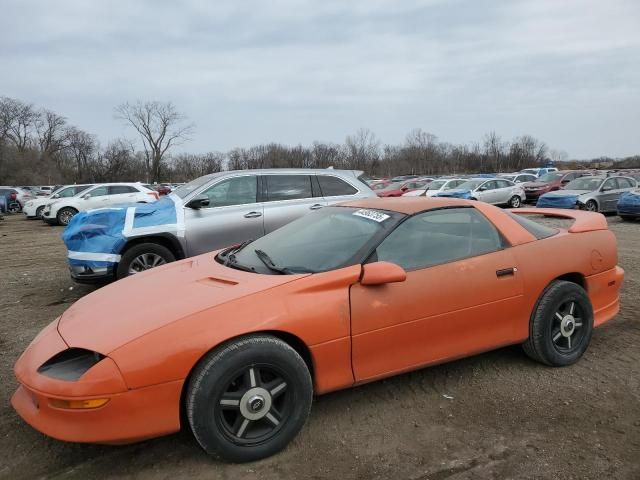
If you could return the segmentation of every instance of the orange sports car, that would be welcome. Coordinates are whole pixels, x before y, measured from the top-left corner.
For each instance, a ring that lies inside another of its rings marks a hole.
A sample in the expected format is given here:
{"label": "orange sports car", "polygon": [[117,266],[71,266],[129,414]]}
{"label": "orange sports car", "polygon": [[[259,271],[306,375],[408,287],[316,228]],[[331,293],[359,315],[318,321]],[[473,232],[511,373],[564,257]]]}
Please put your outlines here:
{"label": "orange sports car", "polygon": [[[20,385],[12,399],[13,407],[33,428],[58,439],[77,442],[126,443],[179,431],[183,417],[201,446],[209,453],[231,461],[250,461],[270,455],[285,447],[304,425],[314,394],[322,394],[512,344],[522,344],[529,357],[553,367],[574,364],[588,347],[593,329],[613,318],[619,310],[619,290],[625,273],[617,265],[617,243],[602,214],[572,210],[521,209],[509,212],[478,201],[421,197],[393,199],[371,199],[321,209],[252,242],[170,264],[116,282],[82,298],[37,336],[14,366]],[[545,226],[530,219],[533,214],[574,219],[568,230]]]}

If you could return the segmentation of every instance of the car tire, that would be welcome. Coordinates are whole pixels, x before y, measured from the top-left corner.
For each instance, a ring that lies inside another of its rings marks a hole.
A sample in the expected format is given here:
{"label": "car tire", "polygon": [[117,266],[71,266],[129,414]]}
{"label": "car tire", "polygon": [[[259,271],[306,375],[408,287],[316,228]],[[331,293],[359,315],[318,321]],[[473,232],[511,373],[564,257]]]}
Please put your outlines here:
{"label": "car tire", "polygon": [[66,227],[70,223],[71,219],[79,212],[77,210],[71,207],[63,207],[57,212],[56,219],[58,224]]}
{"label": "car tire", "polygon": [[513,195],[515,196],[512,196],[508,203],[508,206],[511,208],[520,208],[522,202],[521,198],[517,195]]}
{"label": "car tire", "polygon": [[156,243],[149,242],[135,245],[126,251],[122,256],[116,270],[116,279],[120,279],[132,275],[134,271],[138,273],[176,260],[175,255],[167,248]]}
{"label": "car tire", "polygon": [[594,212],[598,212],[599,210],[597,202],[594,200],[588,200],[585,205],[585,209],[588,211]]}
{"label": "car tire", "polygon": [[44,209],[44,206],[41,206],[36,209],[35,216],[36,219],[41,219],[42,217],[42,213]]}
{"label": "car tire", "polygon": [[570,365],[576,362],[586,350],[590,341],[593,330],[593,309],[589,298],[585,290],[580,286],[574,283],[565,281],[554,281],[545,290],[536,304],[530,322],[530,328],[529,337],[523,345],[525,353],[533,359],[544,364],[557,367]]}
{"label": "car tire", "polygon": [[620,218],[624,221],[632,221],[636,218],[635,217],[627,215],[620,215]]}
{"label": "car tire", "polygon": [[274,454],[286,447],[301,430],[308,416],[312,402],[313,386],[309,369],[300,355],[289,345],[280,339],[267,335],[253,335],[229,342],[214,350],[202,359],[190,376],[185,397],[186,415],[195,439],[207,453],[217,458],[232,462],[243,462],[254,461]]}

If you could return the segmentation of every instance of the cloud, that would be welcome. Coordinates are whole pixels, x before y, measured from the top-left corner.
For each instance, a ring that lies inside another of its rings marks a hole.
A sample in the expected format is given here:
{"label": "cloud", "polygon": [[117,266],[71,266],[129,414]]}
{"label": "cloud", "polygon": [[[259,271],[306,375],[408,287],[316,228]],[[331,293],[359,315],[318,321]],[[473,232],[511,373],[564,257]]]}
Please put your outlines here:
{"label": "cloud", "polygon": [[637,131],[640,108],[640,5],[636,1],[554,0],[499,2],[357,0],[353,1],[253,0],[244,2],[191,0],[187,1],[105,2],[10,0],[4,3],[0,26],[0,63],[10,75],[0,75],[0,93],[52,108],[68,117],[72,122],[106,140],[131,133],[113,117],[113,107],[126,100],[145,99],[171,100],[198,124],[194,140],[183,148],[204,151],[273,140],[291,144],[319,139],[339,141],[359,127],[369,127],[388,143],[400,142],[411,128],[421,127],[450,142],[468,142],[493,129],[507,137],[529,132],[577,157],[640,153]]}

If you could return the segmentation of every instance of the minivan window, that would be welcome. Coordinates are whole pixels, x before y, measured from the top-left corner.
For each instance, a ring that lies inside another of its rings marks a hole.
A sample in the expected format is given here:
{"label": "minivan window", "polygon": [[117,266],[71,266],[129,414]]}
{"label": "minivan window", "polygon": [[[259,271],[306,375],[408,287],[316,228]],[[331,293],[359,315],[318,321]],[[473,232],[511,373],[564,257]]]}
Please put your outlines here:
{"label": "minivan window", "polygon": [[338,196],[353,195],[357,193],[357,189],[338,177],[325,175],[318,175],[317,178],[321,188],[322,194],[324,197],[333,196]]}
{"label": "minivan window", "polygon": [[135,193],[139,191],[135,188],[131,186],[121,185],[110,186],[110,194],[117,195],[115,194],[120,194]]}
{"label": "minivan window", "polygon": [[266,175],[267,195],[267,201],[272,201],[313,198],[311,180],[310,175]]}
{"label": "minivan window", "polygon": [[209,204],[208,208],[256,203],[257,199],[257,178],[254,174],[236,177],[228,178],[217,183],[206,190],[201,194],[209,197]]}

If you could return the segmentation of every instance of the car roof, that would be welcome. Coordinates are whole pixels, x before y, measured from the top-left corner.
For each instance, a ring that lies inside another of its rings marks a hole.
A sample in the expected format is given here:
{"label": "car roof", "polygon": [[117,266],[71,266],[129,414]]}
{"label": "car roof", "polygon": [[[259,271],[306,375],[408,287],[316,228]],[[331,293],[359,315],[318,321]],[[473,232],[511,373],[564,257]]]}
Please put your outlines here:
{"label": "car roof", "polygon": [[474,202],[468,200],[446,197],[408,197],[386,198],[373,198],[373,197],[339,204],[342,206],[392,211],[409,215],[419,212],[432,209],[452,207],[466,207],[473,206]]}
{"label": "car roof", "polygon": [[314,174],[322,174],[342,176],[347,176],[352,178],[356,178],[365,172],[358,170],[334,169],[331,168],[325,169],[296,168],[268,168],[264,169],[236,170],[221,171],[203,176],[212,179],[238,173],[265,174],[297,174],[301,173]]}

